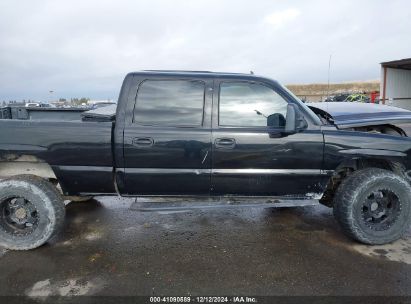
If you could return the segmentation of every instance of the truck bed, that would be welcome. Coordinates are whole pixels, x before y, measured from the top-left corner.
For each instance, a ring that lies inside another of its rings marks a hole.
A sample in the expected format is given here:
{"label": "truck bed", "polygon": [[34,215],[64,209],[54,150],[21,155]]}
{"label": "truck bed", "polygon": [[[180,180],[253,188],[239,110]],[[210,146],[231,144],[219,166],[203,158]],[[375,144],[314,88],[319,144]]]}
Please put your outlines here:
{"label": "truck bed", "polygon": [[10,106],[6,107],[0,108],[0,119],[8,119],[31,120],[43,120],[66,121],[81,120],[81,114],[90,109],[84,108],[63,108],[41,107]]}
{"label": "truck bed", "polygon": [[75,121],[79,120],[90,121],[114,121],[115,119],[117,104],[97,108],[91,110],[87,108],[62,108],[40,107],[26,107],[22,106],[18,107],[14,106],[9,106],[0,108],[0,119],[36,120],[61,121]]}
{"label": "truck bed", "polygon": [[[114,123],[110,121],[84,121],[78,120],[70,121],[36,120],[0,119],[0,170],[2,161],[27,161],[44,162],[50,165],[60,183],[65,195],[74,195],[84,193],[114,193],[113,172],[114,158],[112,150],[112,136]],[[24,157],[30,154],[30,158]]]}

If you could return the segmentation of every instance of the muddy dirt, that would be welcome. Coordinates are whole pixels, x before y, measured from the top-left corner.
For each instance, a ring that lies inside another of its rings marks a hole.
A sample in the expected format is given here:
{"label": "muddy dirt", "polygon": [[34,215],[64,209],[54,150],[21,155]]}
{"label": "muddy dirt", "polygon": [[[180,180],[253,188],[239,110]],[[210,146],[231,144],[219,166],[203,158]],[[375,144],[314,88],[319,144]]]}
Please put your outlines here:
{"label": "muddy dirt", "polygon": [[184,211],[140,212],[132,210],[133,200],[114,197],[101,197],[88,202],[70,203],[67,207],[66,224],[62,233],[46,245],[31,251],[8,251],[0,248],[0,295],[20,295],[32,298],[59,295],[291,295],[411,295],[411,232],[398,242],[389,245],[372,247],[359,244],[345,237],[333,218],[331,209],[322,206],[274,209],[249,208]]}

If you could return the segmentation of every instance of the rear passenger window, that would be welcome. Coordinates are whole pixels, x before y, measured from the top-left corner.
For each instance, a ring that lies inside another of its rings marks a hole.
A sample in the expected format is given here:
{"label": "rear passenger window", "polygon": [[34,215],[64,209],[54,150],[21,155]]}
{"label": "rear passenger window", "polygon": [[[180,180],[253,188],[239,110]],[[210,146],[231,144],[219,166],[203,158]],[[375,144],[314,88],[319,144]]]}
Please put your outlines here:
{"label": "rear passenger window", "polygon": [[172,126],[198,126],[202,125],[203,119],[204,94],[205,88],[205,83],[201,81],[173,80],[147,80],[142,83],[139,88],[134,113],[134,122],[149,125]]}

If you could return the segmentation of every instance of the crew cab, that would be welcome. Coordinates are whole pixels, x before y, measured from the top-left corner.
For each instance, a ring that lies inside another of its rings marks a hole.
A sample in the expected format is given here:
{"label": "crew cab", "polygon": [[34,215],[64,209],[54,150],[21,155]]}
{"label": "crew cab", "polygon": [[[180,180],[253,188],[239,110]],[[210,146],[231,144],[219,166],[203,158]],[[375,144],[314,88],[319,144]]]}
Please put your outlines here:
{"label": "crew cab", "polygon": [[[253,200],[264,198],[279,205],[283,202],[298,206],[307,201],[316,200],[334,209],[334,213],[344,232],[358,241],[369,244],[380,244],[398,240],[409,227],[411,218],[410,172],[411,168],[411,141],[406,132],[394,125],[411,123],[411,112],[400,109],[380,120],[367,119],[354,125],[338,126],[325,109],[305,105],[287,89],[272,79],[246,74],[180,71],[142,71],[128,74],[124,80],[116,107],[110,106],[83,113],[83,118],[77,120],[37,119],[0,119],[0,192],[0,244],[11,249],[22,250],[35,248],[45,243],[59,231],[64,220],[65,208],[64,199],[103,195],[142,196],[232,197]],[[370,132],[366,126],[385,127],[397,132]]]}

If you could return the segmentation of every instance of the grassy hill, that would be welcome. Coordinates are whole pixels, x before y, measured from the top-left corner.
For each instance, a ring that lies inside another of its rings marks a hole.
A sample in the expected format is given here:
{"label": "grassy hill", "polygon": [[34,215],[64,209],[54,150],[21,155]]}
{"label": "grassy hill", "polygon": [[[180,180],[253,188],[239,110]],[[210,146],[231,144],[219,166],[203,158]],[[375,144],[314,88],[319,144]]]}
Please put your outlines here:
{"label": "grassy hill", "polygon": [[[327,96],[328,85],[321,83],[319,84],[293,84],[287,85],[287,88],[291,90],[294,94],[302,98],[312,101],[319,101],[325,99]],[[329,95],[333,95],[341,93],[351,93],[364,92],[369,93],[373,91],[379,91],[380,87],[380,81],[366,81],[367,82],[331,83],[329,89]]]}

